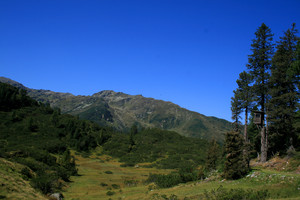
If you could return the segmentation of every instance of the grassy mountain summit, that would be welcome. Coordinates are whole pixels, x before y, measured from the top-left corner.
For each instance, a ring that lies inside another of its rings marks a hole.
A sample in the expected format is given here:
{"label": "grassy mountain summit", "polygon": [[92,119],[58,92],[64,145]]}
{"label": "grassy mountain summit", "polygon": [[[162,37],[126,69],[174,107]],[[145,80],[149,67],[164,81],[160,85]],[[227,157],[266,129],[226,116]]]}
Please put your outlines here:
{"label": "grassy mountain summit", "polygon": [[24,87],[23,85],[15,81],[0,76],[0,82],[8,83],[21,88],[26,88],[28,92],[28,95],[37,100],[48,103],[53,107],[57,107],[61,109],[62,113],[66,113],[79,116],[81,118],[94,121],[101,125],[108,126],[112,126],[119,130],[127,130],[134,124],[143,127],[153,127],[175,131],[185,136],[207,139],[215,138],[220,141],[223,140],[224,134],[226,132],[231,128],[231,124],[228,121],[214,117],[208,117],[198,113],[183,108],[171,102],[144,97],[141,95],[129,95],[124,93],[107,90],[96,93],[91,96],[76,96],[69,93],[60,93],[47,90],[37,90]]}

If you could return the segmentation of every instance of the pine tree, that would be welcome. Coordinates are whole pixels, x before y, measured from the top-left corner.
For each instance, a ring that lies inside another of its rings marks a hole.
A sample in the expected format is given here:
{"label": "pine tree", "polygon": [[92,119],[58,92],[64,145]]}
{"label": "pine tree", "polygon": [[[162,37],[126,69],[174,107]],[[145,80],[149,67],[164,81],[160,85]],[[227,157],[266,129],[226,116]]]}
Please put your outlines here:
{"label": "pine tree", "polygon": [[[260,108],[262,112],[266,113],[267,109],[266,110],[266,105],[268,98],[268,84],[269,80],[271,63],[271,59],[273,55],[273,35],[269,27],[268,27],[263,23],[258,29],[255,33],[256,38],[252,40],[251,49],[252,53],[249,57],[249,63],[247,66],[251,75],[253,76],[254,80],[253,90],[256,97],[255,101],[256,101]],[[266,121],[265,116],[263,113],[262,120],[263,122],[261,130],[261,162],[266,162],[267,158],[267,148],[268,142],[267,137],[268,129],[264,126],[268,124],[264,122]]]}
{"label": "pine tree", "polygon": [[226,158],[224,170],[224,174],[223,174],[226,179],[238,179],[242,177],[246,174],[247,174],[249,170],[243,151],[244,140],[241,135],[237,132],[231,131],[233,132],[228,132],[225,137],[225,148]]}
{"label": "pine tree", "polygon": [[[300,88],[300,39],[298,39],[297,46],[296,45],[295,59],[291,67],[288,72],[289,76],[292,76],[293,78],[294,85],[297,87],[297,92],[299,96],[300,90],[299,92]],[[297,105],[299,106],[299,104]],[[299,109],[299,107],[297,108]]]}
{"label": "pine tree", "polygon": [[236,91],[232,91],[234,92],[234,96],[231,99],[231,103],[232,119],[235,121],[233,122],[234,128],[233,126],[234,130],[234,131],[238,132],[239,131],[240,121],[241,118],[240,115],[242,111],[242,104],[240,98],[240,94],[238,90],[234,90]]}
{"label": "pine tree", "polygon": [[247,143],[248,140],[247,128],[248,122],[248,117],[249,111],[252,107],[253,97],[252,89],[250,85],[252,83],[253,77],[248,73],[244,71],[239,75],[239,79],[237,80],[239,97],[241,102],[241,107],[244,111],[245,115],[244,134],[244,138]]}
{"label": "pine tree", "polygon": [[272,60],[271,74],[270,81],[270,92],[271,98],[268,104],[269,111],[270,129],[270,138],[269,136],[270,144],[270,149],[273,153],[277,151],[283,151],[287,149],[291,145],[292,145],[290,141],[295,141],[296,137],[295,131],[293,127],[294,120],[298,103],[299,97],[297,93],[297,89],[295,83],[295,74],[291,73],[292,69],[292,65],[296,58],[296,51],[297,39],[296,35],[297,31],[295,28],[295,24],[293,24],[292,27],[285,32],[283,37],[281,37],[276,48],[277,49],[274,56]]}
{"label": "pine tree", "polygon": [[212,170],[216,170],[218,157],[219,157],[219,147],[215,139],[212,139],[210,142],[208,151],[207,152],[206,162],[206,166],[205,166],[207,170],[212,171]]}

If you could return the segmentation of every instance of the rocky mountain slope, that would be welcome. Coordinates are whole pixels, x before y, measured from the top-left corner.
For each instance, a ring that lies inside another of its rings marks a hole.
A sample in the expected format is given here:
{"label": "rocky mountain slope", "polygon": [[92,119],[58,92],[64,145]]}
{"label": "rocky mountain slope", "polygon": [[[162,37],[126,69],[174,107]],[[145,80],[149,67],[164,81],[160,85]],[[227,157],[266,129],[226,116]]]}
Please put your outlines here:
{"label": "rocky mountain slope", "polygon": [[140,95],[130,95],[119,92],[116,92],[108,90],[96,93],[91,96],[76,96],[69,93],[60,93],[47,90],[37,90],[28,88],[17,82],[0,76],[0,82],[4,82],[27,90],[29,95],[30,96],[38,101],[47,102],[53,107],[57,107],[61,109],[62,113],[66,113],[79,116],[81,118],[91,120],[106,126],[112,126],[120,130],[128,130],[134,123],[139,126],[144,127],[157,127],[163,129],[176,131],[182,135],[190,137],[194,137],[206,139],[216,138],[217,140],[222,141],[225,133],[231,128],[231,123],[225,120],[213,117],[208,117],[198,113],[187,110],[173,103],[151,98],[146,98]]}

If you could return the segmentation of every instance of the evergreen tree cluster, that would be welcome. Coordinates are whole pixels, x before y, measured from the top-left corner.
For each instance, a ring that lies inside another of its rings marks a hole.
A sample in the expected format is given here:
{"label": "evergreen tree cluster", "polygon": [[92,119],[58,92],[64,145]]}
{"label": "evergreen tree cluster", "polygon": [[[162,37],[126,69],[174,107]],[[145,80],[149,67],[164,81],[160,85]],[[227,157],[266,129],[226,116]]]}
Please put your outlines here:
{"label": "evergreen tree cluster", "polygon": [[[260,155],[260,161],[265,162],[269,156],[279,153],[285,153],[289,147],[299,147],[299,137],[300,135],[298,126],[299,122],[299,105],[300,49],[299,37],[296,36],[298,32],[294,23],[283,35],[277,43],[273,42],[273,35],[270,28],[263,23],[255,33],[255,39],[252,40],[251,49],[252,54],[249,57],[247,68],[248,70],[241,73],[237,82],[238,88],[234,91],[234,95],[231,100],[232,119],[234,120],[234,132],[240,132],[240,125],[241,114],[244,113],[244,145],[250,143]],[[261,117],[261,124],[254,125],[254,115],[251,111],[260,111]]]}

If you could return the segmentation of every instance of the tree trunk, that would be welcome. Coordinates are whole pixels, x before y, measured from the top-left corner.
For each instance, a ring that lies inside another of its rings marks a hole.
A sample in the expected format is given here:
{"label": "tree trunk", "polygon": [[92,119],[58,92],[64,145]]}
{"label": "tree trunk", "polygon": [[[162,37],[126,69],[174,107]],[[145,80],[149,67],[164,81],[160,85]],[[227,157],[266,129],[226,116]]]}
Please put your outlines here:
{"label": "tree trunk", "polygon": [[260,162],[264,163],[265,162],[267,161],[267,142],[266,129],[264,125],[261,130],[261,155]]}
{"label": "tree trunk", "polygon": [[245,142],[248,142],[247,125],[248,121],[248,108],[246,108],[245,111],[245,121],[244,132],[244,136]]}

